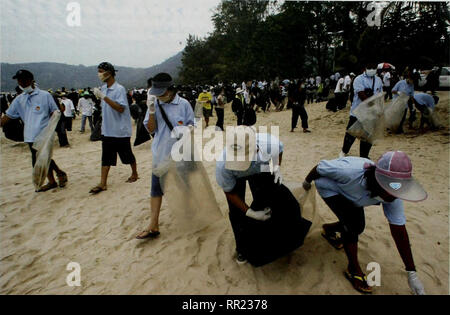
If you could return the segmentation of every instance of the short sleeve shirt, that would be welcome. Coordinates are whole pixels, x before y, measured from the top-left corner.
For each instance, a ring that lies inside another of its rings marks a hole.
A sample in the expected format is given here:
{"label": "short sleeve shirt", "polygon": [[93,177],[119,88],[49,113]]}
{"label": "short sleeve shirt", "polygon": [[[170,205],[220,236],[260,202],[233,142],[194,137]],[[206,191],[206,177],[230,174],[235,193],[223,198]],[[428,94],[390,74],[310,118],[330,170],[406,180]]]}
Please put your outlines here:
{"label": "short sleeve shirt", "polygon": [[124,107],[124,111],[121,113],[112,108],[112,107],[103,100],[101,101],[102,115],[102,126],[101,130],[103,136],[121,138],[131,137],[132,134],[131,117],[125,88],[116,81],[109,89],[106,84],[102,86],[101,91],[109,98],[113,101]]}
{"label": "short sleeve shirt", "polygon": [[[366,178],[364,176],[365,170],[365,165],[375,163],[370,160],[364,158],[354,157],[347,157],[333,160],[323,160],[318,164],[317,171],[321,177],[314,181],[321,198],[327,198],[337,195],[341,195],[348,199],[357,207],[364,207],[374,205],[379,205],[380,201],[371,197],[371,193],[367,188]],[[395,225],[403,225],[407,222],[404,213],[403,200],[396,199],[392,202],[381,202],[386,217],[389,223]]]}

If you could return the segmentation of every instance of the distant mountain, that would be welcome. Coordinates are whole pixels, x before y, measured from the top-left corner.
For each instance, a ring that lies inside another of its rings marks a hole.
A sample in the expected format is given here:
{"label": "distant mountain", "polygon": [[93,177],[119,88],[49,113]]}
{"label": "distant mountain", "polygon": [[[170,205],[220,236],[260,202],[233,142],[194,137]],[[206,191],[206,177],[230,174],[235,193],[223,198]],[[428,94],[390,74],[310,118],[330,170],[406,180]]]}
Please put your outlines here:
{"label": "distant mountain", "polygon": [[[18,69],[26,69],[32,72],[40,88],[46,90],[50,88],[54,90],[63,87],[67,89],[74,88],[80,88],[98,86],[100,85],[97,75],[97,65],[87,67],[83,65],[74,66],[60,63],[42,62],[37,63],[21,63],[17,64],[1,63],[1,92],[13,91],[17,84],[12,78]],[[142,87],[146,87],[147,79],[155,75],[160,72],[167,72],[176,79],[178,75],[181,64],[182,52],[178,53],[160,64],[147,68],[136,68],[116,66],[117,72],[117,80],[127,88]]]}

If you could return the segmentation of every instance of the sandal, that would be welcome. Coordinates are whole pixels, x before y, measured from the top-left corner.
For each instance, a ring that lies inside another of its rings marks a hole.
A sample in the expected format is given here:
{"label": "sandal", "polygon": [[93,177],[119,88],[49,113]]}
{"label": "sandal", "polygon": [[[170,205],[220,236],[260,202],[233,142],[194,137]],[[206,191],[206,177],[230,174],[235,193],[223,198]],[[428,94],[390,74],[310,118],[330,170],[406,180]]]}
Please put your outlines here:
{"label": "sandal", "polygon": [[93,188],[88,192],[92,194],[97,194],[103,191],[106,191],[107,189],[100,186],[97,186]]}
{"label": "sandal", "polygon": [[49,183],[41,187],[40,189],[36,190],[36,192],[44,192],[58,187],[57,183],[55,182],[51,184]]}
{"label": "sandal", "polygon": [[[160,233],[159,231],[145,230],[144,231],[140,233],[140,234],[136,236],[136,239],[142,239],[151,238],[155,238],[160,235]],[[144,236],[139,236],[144,232],[145,232]]]}
{"label": "sandal", "polygon": [[336,232],[330,233],[325,231],[325,229],[324,229],[321,234],[329,243],[331,245],[336,249],[338,250],[343,248],[343,242],[341,237],[337,236]]}
{"label": "sandal", "polygon": [[64,188],[68,180],[67,174],[66,173],[61,171],[57,176],[58,177],[59,187]]}
{"label": "sandal", "polygon": [[136,182],[139,178],[137,175],[137,177],[130,176],[127,180],[127,181],[125,182],[130,183]]}
{"label": "sandal", "polygon": [[350,281],[355,289],[360,292],[368,294],[372,293],[372,289],[373,288],[368,285],[366,275],[360,276],[350,273],[347,269],[344,273],[345,277]]}

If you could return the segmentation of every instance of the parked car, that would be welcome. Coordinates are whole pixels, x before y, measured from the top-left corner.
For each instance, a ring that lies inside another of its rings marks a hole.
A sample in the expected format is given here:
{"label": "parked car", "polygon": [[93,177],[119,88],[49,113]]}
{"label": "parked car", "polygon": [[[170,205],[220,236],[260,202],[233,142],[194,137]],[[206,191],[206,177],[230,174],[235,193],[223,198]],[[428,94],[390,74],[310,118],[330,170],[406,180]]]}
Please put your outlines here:
{"label": "parked car", "polygon": [[[450,87],[450,68],[448,65],[447,67],[443,67],[438,71],[440,71],[439,76],[439,89],[449,89]],[[419,88],[424,88],[427,82],[427,77],[429,73],[434,70],[421,70],[420,73]]]}

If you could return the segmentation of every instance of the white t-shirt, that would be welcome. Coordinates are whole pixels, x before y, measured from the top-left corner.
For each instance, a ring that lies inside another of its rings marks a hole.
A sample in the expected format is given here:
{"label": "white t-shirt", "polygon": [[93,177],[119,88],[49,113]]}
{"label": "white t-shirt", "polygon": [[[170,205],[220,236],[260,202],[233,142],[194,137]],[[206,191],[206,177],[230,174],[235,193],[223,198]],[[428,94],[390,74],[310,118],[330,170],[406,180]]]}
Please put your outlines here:
{"label": "white t-shirt", "polygon": [[383,84],[385,87],[389,87],[390,86],[390,82],[391,74],[388,72],[386,72],[383,78]]}
{"label": "white t-shirt", "polygon": [[67,117],[73,117],[72,111],[76,110],[75,109],[73,103],[70,99],[63,99],[62,102],[63,103],[65,107],[64,116]]}
{"label": "white t-shirt", "polygon": [[344,82],[344,78],[340,78],[337,83],[336,86],[334,93],[335,91],[335,93],[339,93],[343,92]]}
{"label": "white t-shirt", "polygon": [[347,75],[344,80],[344,89],[345,91],[349,91],[350,90],[351,82],[351,77],[348,75]]}
{"label": "white t-shirt", "polygon": [[85,116],[92,116],[93,112],[93,107],[94,105],[91,99],[86,99],[83,97],[79,99],[78,106],[77,106],[79,111],[81,111],[82,115]]}

